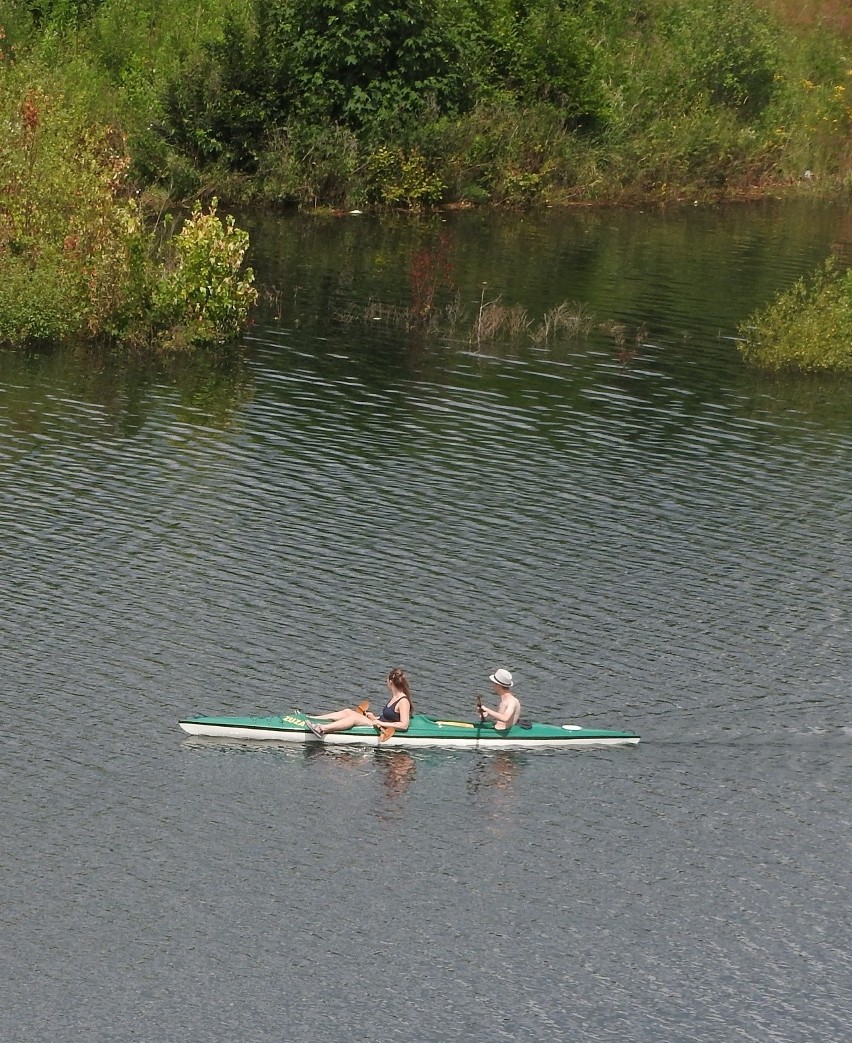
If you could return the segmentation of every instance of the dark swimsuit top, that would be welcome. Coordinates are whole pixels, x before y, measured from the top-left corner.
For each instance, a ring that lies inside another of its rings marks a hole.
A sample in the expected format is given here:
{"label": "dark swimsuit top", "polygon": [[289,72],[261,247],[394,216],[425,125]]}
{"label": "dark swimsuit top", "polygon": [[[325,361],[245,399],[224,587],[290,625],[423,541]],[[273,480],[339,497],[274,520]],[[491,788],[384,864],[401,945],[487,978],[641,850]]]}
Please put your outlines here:
{"label": "dark swimsuit top", "polygon": [[382,710],[379,716],[380,721],[386,721],[390,723],[400,723],[400,714],[396,707],[402,700],[408,697],[404,695],[393,701],[389,702]]}

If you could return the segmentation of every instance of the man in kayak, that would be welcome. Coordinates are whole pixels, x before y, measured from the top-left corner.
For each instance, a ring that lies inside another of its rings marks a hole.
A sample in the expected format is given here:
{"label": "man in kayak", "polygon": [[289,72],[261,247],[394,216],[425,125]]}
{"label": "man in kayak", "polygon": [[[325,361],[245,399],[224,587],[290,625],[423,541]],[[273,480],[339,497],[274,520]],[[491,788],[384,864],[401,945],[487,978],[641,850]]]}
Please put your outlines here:
{"label": "man in kayak", "polygon": [[492,683],[493,690],[500,700],[499,707],[494,710],[479,703],[479,710],[482,721],[493,718],[495,730],[507,731],[518,722],[521,710],[521,706],[517,697],[512,693],[513,683],[513,676],[507,669],[499,668],[489,678]]}
{"label": "man in kayak", "polygon": [[[320,714],[306,715],[305,723],[310,730],[319,737],[324,737],[327,733],[341,731],[360,726],[372,726],[379,729],[383,739],[388,736],[387,732],[407,730],[413,710],[411,690],[407,676],[401,668],[394,668],[388,675],[386,682],[389,693],[389,700],[378,717],[367,709],[367,704],[363,703],[354,709],[346,709]],[[323,723],[316,724],[316,719]]]}

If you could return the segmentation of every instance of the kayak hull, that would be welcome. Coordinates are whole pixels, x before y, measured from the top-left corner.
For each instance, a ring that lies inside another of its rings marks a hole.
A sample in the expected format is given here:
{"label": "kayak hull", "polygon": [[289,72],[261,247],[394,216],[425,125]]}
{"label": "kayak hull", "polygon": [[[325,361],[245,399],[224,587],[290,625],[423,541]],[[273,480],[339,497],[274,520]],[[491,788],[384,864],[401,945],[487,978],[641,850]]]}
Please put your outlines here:
{"label": "kayak hull", "polygon": [[507,732],[496,730],[492,723],[480,724],[442,719],[419,714],[413,715],[406,731],[394,733],[382,743],[378,731],[371,727],[360,727],[319,737],[308,728],[303,714],[296,711],[282,716],[192,716],[183,718],[178,722],[182,730],[190,735],[218,738],[333,745],[381,746],[387,748],[440,747],[462,749],[563,749],[608,746],[636,746],[641,738],[633,732],[584,728],[574,725],[518,724]]}

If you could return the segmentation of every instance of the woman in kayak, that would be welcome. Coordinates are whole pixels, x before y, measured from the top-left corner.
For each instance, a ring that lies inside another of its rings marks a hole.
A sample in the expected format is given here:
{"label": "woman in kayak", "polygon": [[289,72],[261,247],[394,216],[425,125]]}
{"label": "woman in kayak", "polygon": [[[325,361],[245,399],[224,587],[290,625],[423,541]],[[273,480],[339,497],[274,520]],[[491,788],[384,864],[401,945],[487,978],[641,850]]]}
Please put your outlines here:
{"label": "woman in kayak", "polygon": [[367,709],[367,704],[363,703],[353,710],[349,708],[322,714],[313,714],[309,717],[324,723],[318,724],[306,719],[306,723],[312,732],[321,737],[331,732],[336,732],[359,726],[373,726],[381,729],[391,728],[397,731],[407,731],[413,710],[413,706],[410,686],[406,675],[402,669],[394,668],[389,673],[386,683],[389,693],[389,700],[378,717]]}
{"label": "woman in kayak", "polygon": [[502,668],[497,670],[489,678],[492,683],[493,690],[500,700],[498,708],[494,710],[479,703],[480,718],[484,721],[491,717],[494,721],[495,730],[507,731],[518,722],[521,710],[520,702],[512,692],[513,684],[512,674],[507,670]]}

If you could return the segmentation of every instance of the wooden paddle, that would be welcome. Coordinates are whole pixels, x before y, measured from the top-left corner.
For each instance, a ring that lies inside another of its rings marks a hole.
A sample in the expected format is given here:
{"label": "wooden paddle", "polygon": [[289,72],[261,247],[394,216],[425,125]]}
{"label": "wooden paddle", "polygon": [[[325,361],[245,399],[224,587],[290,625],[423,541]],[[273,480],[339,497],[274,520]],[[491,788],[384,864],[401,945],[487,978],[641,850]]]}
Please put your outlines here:
{"label": "wooden paddle", "polygon": [[[379,724],[375,724],[374,727],[378,728],[380,735],[379,742],[383,743],[392,737],[396,729],[392,727],[384,727]],[[355,709],[362,714],[365,714],[369,708],[369,701],[362,701]]]}

